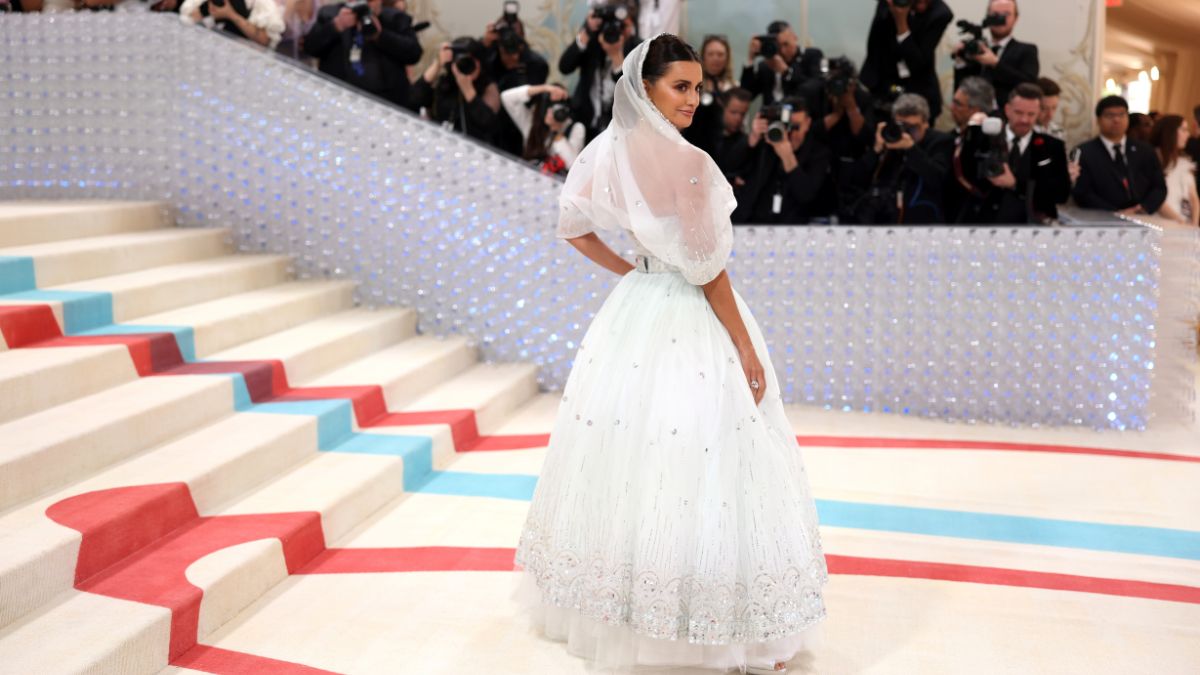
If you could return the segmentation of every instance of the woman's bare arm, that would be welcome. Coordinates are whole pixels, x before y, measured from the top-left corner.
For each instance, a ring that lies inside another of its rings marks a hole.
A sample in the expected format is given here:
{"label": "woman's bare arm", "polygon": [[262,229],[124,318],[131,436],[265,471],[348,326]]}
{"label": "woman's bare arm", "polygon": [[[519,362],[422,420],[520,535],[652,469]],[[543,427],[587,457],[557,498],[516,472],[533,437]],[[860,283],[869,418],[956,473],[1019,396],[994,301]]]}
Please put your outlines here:
{"label": "woman's bare arm", "polygon": [[[736,304],[731,283],[728,277],[727,271],[723,270],[714,280],[701,287],[714,312],[728,332],[739,355],[748,386],[757,405],[764,397],[766,385],[764,370],[751,342],[750,337]],[[752,382],[757,382],[759,386],[754,388]]]}
{"label": "woman's bare arm", "polygon": [[589,233],[585,235],[567,240],[575,249],[597,264],[619,275],[623,275],[633,270],[634,266],[617,254],[610,248],[594,233]]}

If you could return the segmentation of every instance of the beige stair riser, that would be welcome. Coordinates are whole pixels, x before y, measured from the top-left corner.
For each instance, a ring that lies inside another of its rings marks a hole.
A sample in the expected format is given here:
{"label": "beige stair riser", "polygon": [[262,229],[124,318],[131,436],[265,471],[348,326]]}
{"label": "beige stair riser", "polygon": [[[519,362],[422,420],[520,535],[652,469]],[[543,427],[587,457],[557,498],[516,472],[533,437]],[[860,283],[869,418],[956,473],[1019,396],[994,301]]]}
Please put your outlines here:
{"label": "beige stair riser", "polygon": [[[223,229],[205,230],[172,230],[146,233],[145,239],[125,242],[114,246],[104,246],[101,239],[97,239],[95,248],[34,254],[36,279],[39,289],[101,277],[116,275],[159,266],[186,262],[226,255],[232,252],[228,240],[228,231]],[[26,255],[21,249],[0,249],[0,255]],[[54,245],[41,245],[46,248]]]}
{"label": "beige stair riser", "polygon": [[173,223],[173,212],[166,204],[153,202],[93,203],[56,203],[31,204],[26,208],[11,202],[0,216],[0,247],[22,246],[50,242],[143,231],[171,227]]}
{"label": "beige stair riser", "polygon": [[24,349],[0,355],[0,420],[0,424],[137,379],[138,375],[125,347],[117,345],[34,349]]}
{"label": "beige stair riser", "polygon": [[[283,283],[287,280],[287,259],[275,257],[268,257],[250,264],[239,265],[231,271],[216,270],[217,273],[184,275],[168,281],[113,293],[113,320],[118,323],[132,320],[139,317]],[[107,290],[100,279],[94,286],[99,290]]]}

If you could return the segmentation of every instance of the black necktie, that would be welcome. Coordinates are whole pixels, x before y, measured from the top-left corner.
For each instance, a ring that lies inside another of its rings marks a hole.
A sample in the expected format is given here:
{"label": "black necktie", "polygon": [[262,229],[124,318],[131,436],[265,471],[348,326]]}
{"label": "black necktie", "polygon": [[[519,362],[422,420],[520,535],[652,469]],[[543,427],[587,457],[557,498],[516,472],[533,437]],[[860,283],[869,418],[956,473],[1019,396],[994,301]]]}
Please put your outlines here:
{"label": "black necktie", "polygon": [[1018,168],[1021,157],[1020,139],[1015,137],[1014,137],[1011,148],[1009,158],[1009,164],[1015,176],[1018,172]]}
{"label": "black necktie", "polygon": [[1127,195],[1130,195],[1130,185],[1128,168],[1121,145],[1113,145],[1114,160]]}

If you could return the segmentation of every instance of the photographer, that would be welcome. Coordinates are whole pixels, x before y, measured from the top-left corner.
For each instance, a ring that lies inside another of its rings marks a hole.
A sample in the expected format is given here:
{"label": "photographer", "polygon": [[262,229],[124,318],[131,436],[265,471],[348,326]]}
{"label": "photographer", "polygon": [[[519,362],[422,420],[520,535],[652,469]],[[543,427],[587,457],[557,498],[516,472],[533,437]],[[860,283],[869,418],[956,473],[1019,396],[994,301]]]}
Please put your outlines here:
{"label": "photographer", "polygon": [[720,95],[722,114],[722,130],[716,152],[713,156],[722,172],[735,187],[740,187],[745,184],[742,176],[745,172],[750,159],[752,149],[749,144],[749,137],[745,128],[745,120],[753,98],[749,91],[736,87]]}
{"label": "photographer", "polygon": [[456,131],[487,143],[492,143],[500,104],[500,94],[497,86],[484,71],[482,62],[487,52],[479,41],[469,37],[460,37],[449,43],[441,43],[438,57],[412,85],[410,103],[415,108],[424,108],[426,117]]}
{"label": "photographer", "polygon": [[565,76],[579,70],[579,78],[572,100],[572,107],[579,120],[585,125],[589,142],[607,126],[611,118],[615,83],[620,77],[624,57],[641,42],[635,35],[635,24],[627,8],[621,4],[608,4],[592,8],[576,38],[563,52],[559,61],[559,71]]}
{"label": "photographer", "polygon": [[995,118],[970,126],[959,153],[957,178],[969,193],[959,222],[985,224],[1044,224],[1057,217],[1057,206],[1066,202],[1071,194],[1071,183],[1064,144],[1056,138],[1033,131],[1041,110],[1042,92],[1035,84],[1020,84],[1013,90],[1005,107],[1006,122],[1000,134],[1001,122]]}
{"label": "photographer", "polygon": [[940,116],[942,108],[942,95],[935,64],[935,52],[947,28],[953,19],[953,13],[943,0],[880,0],[868,37],[867,54],[861,73],[861,81],[878,100],[891,98],[888,92],[899,91],[920,94],[928,103],[931,119],[935,120]]}
{"label": "photographer", "polygon": [[1080,207],[1123,213],[1128,215],[1157,213],[1167,198],[1167,186],[1161,162],[1152,146],[1129,137],[1130,124],[1128,103],[1123,97],[1109,96],[1098,102],[1095,112],[1100,132],[1098,137],[1081,145],[1079,159],[1081,174],[1074,188],[1074,199]]}
{"label": "photographer", "polygon": [[[501,93],[516,87],[545,84],[549,73],[549,65],[543,57],[529,49],[524,36],[524,26],[517,15],[518,2],[510,0],[504,3],[504,14],[497,20],[488,24],[481,42],[487,51],[485,69]],[[505,106],[501,108],[494,133],[494,143],[497,148],[514,155],[521,156],[524,151],[524,136]]]}
{"label": "photographer", "polygon": [[[989,81],[995,88],[998,102],[1002,104],[1007,101],[1011,91],[1019,84],[1036,82],[1040,73],[1038,46],[1014,40],[1012,34],[1020,13],[1015,0],[990,0],[987,18],[980,27],[965,21],[959,21],[960,29],[973,35],[973,39],[958,45],[953,52],[955,60],[955,84],[956,88],[965,77],[980,76]],[[991,36],[991,45],[982,39],[983,29],[989,29]]]}
{"label": "photographer", "polygon": [[895,102],[892,110],[893,120],[878,123],[873,151],[867,153],[857,166],[857,179],[864,192],[852,210],[853,221],[864,224],[934,224],[946,222],[943,200],[943,193],[953,163],[954,141],[950,135],[930,128],[930,107],[923,97],[915,94],[903,94]]}
{"label": "photographer", "polygon": [[408,105],[409,83],[406,66],[420,61],[422,51],[408,14],[382,5],[382,0],[359,1],[326,5],[318,12],[316,23],[302,40],[303,52],[319,60],[319,71],[399,105]]}
{"label": "photographer", "polygon": [[858,75],[853,62],[844,56],[823,62],[823,77],[810,81],[803,90],[814,125],[813,133],[832,154],[832,175],[838,206],[849,206],[855,200],[854,167],[862,157],[873,145],[875,137],[875,114],[870,96],[858,81]]}
{"label": "photographer", "polygon": [[777,104],[785,98],[800,95],[803,87],[810,80],[818,76],[823,55],[817,49],[800,49],[795,31],[785,21],[774,21],[768,27],[767,34],[753,37],[749,45],[749,57],[741,76],[741,87],[762,98],[762,105],[767,106]]}
{"label": "photographer", "polygon": [[571,119],[567,90],[560,84],[548,85],[527,85],[511,88],[501,93],[502,104],[522,135],[522,158],[536,163],[544,173],[565,174],[584,147],[586,132],[583,125]]}
{"label": "photographer", "polygon": [[778,224],[802,224],[814,217],[828,214],[820,207],[823,187],[827,184],[830,161],[829,150],[809,133],[814,121],[806,111],[806,103],[802,97],[786,98],[780,105],[764,107],[753,122],[748,140],[750,151],[749,172],[735,192],[739,204],[731,216],[734,223]]}
{"label": "photographer", "polygon": [[185,0],[180,7],[180,20],[190,24],[201,23],[211,28],[224,31],[239,37],[243,37],[266,47],[274,48],[280,40],[285,28],[282,11],[274,0]]}

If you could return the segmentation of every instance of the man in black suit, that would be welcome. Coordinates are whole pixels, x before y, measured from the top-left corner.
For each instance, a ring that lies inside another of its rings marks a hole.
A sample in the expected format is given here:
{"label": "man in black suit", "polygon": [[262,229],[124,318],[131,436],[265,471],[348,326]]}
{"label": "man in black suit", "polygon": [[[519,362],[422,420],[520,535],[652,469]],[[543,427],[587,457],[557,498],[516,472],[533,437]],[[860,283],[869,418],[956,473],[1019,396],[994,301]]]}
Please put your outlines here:
{"label": "man in black suit", "polygon": [[821,210],[822,193],[826,190],[831,153],[810,131],[814,122],[807,112],[805,98],[793,97],[783,101],[779,107],[791,106],[791,111],[784,136],[774,143],[768,137],[769,124],[778,120],[770,120],[761,110],[752,124],[748,142],[751,152],[744,181],[735,193],[739,204],[731,216],[734,223],[775,224],[806,224],[812,217],[827,214]]}
{"label": "man in black suit", "polygon": [[[1020,84],[1012,91],[1005,107],[1006,124],[1002,135],[995,139],[976,132],[980,127],[971,127],[961,148],[959,162],[961,179],[969,191],[959,222],[986,224],[1041,224],[1057,218],[1057,207],[1067,201],[1072,190],[1065,146],[1059,139],[1033,131],[1041,112],[1042,91],[1034,84]],[[1002,139],[1005,160],[989,170],[987,158],[996,141]]]}
{"label": "man in black suit", "polygon": [[318,59],[320,71],[401,106],[409,106],[410,86],[406,66],[417,63],[422,55],[422,48],[412,27],[412,19],[407,13],[382,5],[382,0],[369,0],[368,4],[376,30],[364,29],[363,21],[343,3],[323,6],[319,11],[316,22],[303,39],[303,50],[307,54]]}
{"label": "man in black suit", "polygon": [[967,54],[961,45],[955,49],[955,87],[957,88],[965,77],[980,76],[992,83],[996,91],[997,101],[1002,104],[1007,101],[1010,93],[1018,85],[1024,83],[1035,83],[1041,73],[1037,46],[1015,40],[1012,35],[1019,13],[1016,0],[992,0],[989,4],[989,15],[1002,15],[1005,23],[990,27],[991,45],[983,45],[980,53],[973,55]]}
{"label": "man in black suit", "polygon": [[751,39],[749,49],[749,59],[742,72],[741,87],[749,91],[756,97],[762,96],[762,105],[766,106],[779,103],[785,98],[799,95],[806,82],[819,76],[823,55],[820,50],[800,48],[797,33],[784,21],[774,21],[768,27],[767,35],[773,36],[777,52],[756,62],[757,58],[763,54],[763,41],[756,37]]}
{"label": "man in black suit", "polygon": [[558,66],[561,74],[565,76],[579,70],[579,79],[572,97],[572,107],[575,119],[583,123],[587,131],[586,138],[588,143],[606,127],[611,119],[615,83],[620,77],[624,58],[642,41],[636,37],[632,16],[627,13],[623,20],[624,28],[616,42],[607,42],[601,33],[603,23],[598,11],[592,9],[573,42],[561,54]]}
{"label": "man in black suit", "polygon": [[[1186,151],[1193,161],[1200,165],[1200,104],[1193,109],[1193,122],[1191,128],[1191,136],[1186,147]],[[1196,182],[1199,193],[1200,191],[1200,170],[1196,175]]]}
{"label": "man in black suit", "polygon": [[935,66],[936,57],[935,52],[948,26],[953,19],[953,13],[943,0],[916,0],[906,7],[896,7],[894,0],[879,0],[879,5],[869,33],[866,59],[860,73],[861,80],[877,100],[892,100],[891,93],[899,87],[906,92],[920,95],[927,101],[933,121],[940,116],[942,108],[942,93]]}
{"label": "man in black suit", "polygon": [[1163,170],[1154,148],[1148,144],[1128,138],[1129,114],[1127,101],[1119,96],[1110,96],[1101,100],[1095,109],[1101,136],[1080,145],[1080,176],[1074,187],[1075,202],[1082,207],[1128,214],[1155,214],[1161,207],[1168,194]]}
{"label": "man in black suit", "polygon": [[875,145],[872,152],[866,153],[857,166],[856,178],[864,193],[851,210],[854,222],[866,224],[934,224],[947,222],[943,195],[952,166],[955,144],[952,135],[930,128],[930,105],[918,94],[904,94],[897,98],[892,111],[895,130],[901,132],[898,139],[888,140],[888,122],[882,121],[877,125]]}

